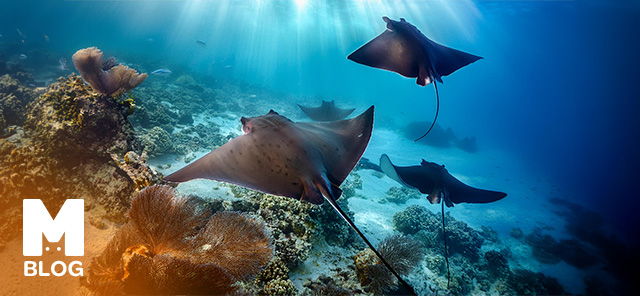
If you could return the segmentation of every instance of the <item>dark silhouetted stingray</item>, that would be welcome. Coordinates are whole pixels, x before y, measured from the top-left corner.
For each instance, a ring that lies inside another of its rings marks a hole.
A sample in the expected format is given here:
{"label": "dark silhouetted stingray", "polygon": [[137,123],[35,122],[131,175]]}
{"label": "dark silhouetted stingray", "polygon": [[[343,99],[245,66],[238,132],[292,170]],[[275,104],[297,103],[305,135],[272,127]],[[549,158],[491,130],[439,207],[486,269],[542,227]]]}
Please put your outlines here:
{"label": "dark silhouetted stingray", "polygon": [[413,166],[401,167],[393,165],[387,155],[383,154],[380,159],[380,166],[383,172],[392,179],[408,187],[418,189],[421,193],[429,195],[426,197],[432,204],[442,202],[442,219],[445,247],[445,255],[448,274],[448,287],[449,285],[449,265],[448,258],[447,241],[444,222],[444,205],[451,207],[458,203],[488,203],[497,201],[505,197],[506,193],[475,188],[467,185],[463,183],[454,177],[445,169],[444,165],[440,165],[423,159],[420,166]]}
{"label": "dark silhouetted stingray", "polygon": [[458,203],[488,203],[500,200],[506,196],[506,193],[475,188],[467,185],[463,183],[454,177],[441,165],[423,160],[420,166],[413,166],[401,167],[393,165],[387,155],[383,154],[380,159],[380,167],[385,174],[396,181],[406,186],[417,189],[424,194],[428,194],[427,199],[433,204],[443,201],[449,208]]}
{"label": "dark silhouetted stingray", "polygon": [[271,194],[307,201],[314,204],[323,204],[323,198],[327,200],[333,208],[358,234],[409,291],[413,292],[410,286],[397,274],[336,203],[342,192],[339,187],[358,162],[367,147],[372,131],[374,110],[373,106],[359,116],[348,120],[314,123],[294,122],[272,110],[266,115],[250,118],[241,118],[244,133],[176,172],[165,177],[165,181],[182,182],[200,178],[227,182]]}
{"label": "dark silhouetted stingray", "polygon": [[444,46],[433,41],[428,38],[414,26],[402,18],[398,21],[391,20],[384,15],[383,19],[386,23],[387,29],[378,36],[349,55],[348,59],[364,65],[396,72],[406,77],[416,78],[416,84],[423,86],[433,82],[436,93],[437,107],[435,118],[428,131],[416,141],[427,135],[433,127],[437,118],[439,109],[439,96],[436,81],[442,83],[442,76],[447,76],[459,69],[482,58],[477,56]]}
{"label": "dark silhouetted stingray", "polygon": [[320,107],[308,107],[298,104],[301,110],[310,118],[315,121],[332,121],[341,120],[345,118],[353,112],[356,108],[348,109],[341,109],[335,106],[335,101],[328,102],[323,100]]}

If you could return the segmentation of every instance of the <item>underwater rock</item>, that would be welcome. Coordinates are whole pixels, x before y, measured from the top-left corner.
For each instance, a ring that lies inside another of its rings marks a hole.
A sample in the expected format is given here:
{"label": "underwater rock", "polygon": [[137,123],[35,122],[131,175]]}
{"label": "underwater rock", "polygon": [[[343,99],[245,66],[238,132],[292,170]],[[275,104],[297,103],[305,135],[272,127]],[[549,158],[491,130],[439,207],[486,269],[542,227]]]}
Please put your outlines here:
{"label": "underwater rock", "polygon": [[496,243],[500,242],[498,233],[492,228],[487,226],[481,226],[481,230],[479,233],[485,240],[494,243]]}
{"label": "underwater rock", "polygon": [[[37,97],[38,92],[23,86],[20,81],[8,75],[4,75],[0,77],[0,111],[1,115],[4,119],[4,126],[13,125],[23,126],[26,118],[26,106]],[[2,135],[2,131],[4,128],[2,124],[0,124],[0,136]]]}
{"label": "underwater rock", "polygon": [[523,232],[519,227],[514,227],[516,228],[512,228],[512,230],[510,232],[510,236],[518,240],[523,238],[524,237],[524,233]]}
{"label": "underwater rock", "polygon": [[405,186],[401,187],[397,187],[393,186],[386,193],[385,198],[380,202],[384,203],[387,202],[391,202],[401,204],[405,203],[408,199],[420,199],[421,195],[420,195],[419,191]]}
{"label": "underwater rock", "polygon": [[234,212],[219,212],[212,215],[201,200],[190,196],[185,197],[179,196],[171,187],[155,185],[144,189],[133,199],[129,215],[131,221],[118,230],[103,253],[92,260],[85,285],[95,293],[101,295],[108,295],[129,293],[138,294],[219,294],[232,293],[238,289],[233,284],[237,281],[248,281],[258,274],[271,259],[273,254],[273,245],[270,237],[262,222],[248,216]]}
{"label": "underwater rock", "polygon": [[594,265],[599,261],[597,257],[593,255],[595,253],[591,250],[587,250],[587,247],[582,243],[577,240],[573,239],[567,240],[566,239],[560,241],[557,246],[558,248],[559,257],[567,263],[577,268],[582,269],[586,269]]}
{"label": "underwater rock", "polygon": [[[454,138],[451,138],[452,133],[446,133],[444,129],[443,129],[437,122],[429,133],[429,137],[421,138],[417,143],[425,144],[430,146],[439,147],[450,147]],[[416,121],[408,124],[404,129],[405,137],[409,139],[414,140],[424,134],[425,127],[431,126],[432,122],[426,121]]]}
{"label": "underwater rock", "polygon": [[33,144],[43,148],[47,155],[62,160],[71,164],[77,164],[85,158],[109,158],[108,151],[117,151],[123,153],[129,150],[129,144],[133,138],[133,131],[127,120],[128,107],[109,97],[92,93],[82,82],[78,76],[72,74],[68,78],[60,80],[49,87],[48,91],[30,104],[25,125],[25,130],[32,138]]}
{"label": "underwater rock", "polygon": [[476,137],[474,136],[469,136],[471,137],[466,137],[459,141],[455,142],[456,147],[457,147],[467,152],[474,153],[478,150],[476,142]]}
{"label": "underwater rock", "polygon": [[555,278],[546,276],[540,272],[536,273],[532,271],[521,269],[515,269],[509,276],[507,283],[507,287],[511,290],[505,294],[530,295],[562,295],[566,294],[563,288]]}
{"label": "underwater rock", "polygon": [[[401,211],[394,214],[393,218],[394,228],[404,234],[413,235],[428,248],[439,248],[443,249],[443,243],[442,224],[440,215],[433,213],[423,206],[419,205],[412,205]],[[446,215],[446,229],[449,251],[450,254],[460,254],[475,263],[480,257],[479,252],[484,240],[480,233],[468,226],[465,222],[459,221],[454,218],[448,212]]]}
{"label": "underwater rock", "polygon": [[493,279],[506,277],[509,273],[509,265],[507,260],[499,251],[490,250],[485,253],[483,257],[486,262],[486,269]]}
{"label": "underwater rock", "polygon": [[[404,210],[396,213],[393,216],[393,220],[394,228],[405,235],[413,235],[422,230],[425,230],[430,233],[436,232],[441,225],[440,220],[425,207],[420,205],[411,205]],[[426,247],[430,247],[431,245],[427,243]]]}
{"label": "underwater rock", "polygon": [[303,286],[309,289],[302,295],[311,296],[350,296],[354,294],[353,292],[345,288],[338,285],[334,279],[329,277],[325,275],[320,275],[316,281],[310,282],[304,284]]}
{"label": "underwater rock", "polygon": [[555,264],[561,261],[558,252],[559,250],[557,241],[551,236],[547,234],[542,234],[542,228],[535,228],[532,232],[525,237],[525,243],[531,246],[532,254],[536,260],[542,263],[549,264]]}
{"label": "underwater rock", "polygon": [[276,256],[266,267],[264,271],[256,277],[255,284],[254,286],[258,287],[254,294],[263,296],[274,295],[290,295],[292,296],[297,294],[297,290],[289,278],[288,273],[289,273],[289,269],[285,263],[280,258]]}
{"label": "underwater rock", "polygon": [[47,92],[28,105],[24,133],[18,132],[9,138],[1,140],[0,163],[0,190],[3,196],[3,206],[0,212],[0,231],[3,240],[9,240],[20,234],[21,200],[28,198],[40,198],[48,209],[55,213],[67,198],[80,198],[85,200],[85,209],[90,211],[90,221],[100,221],[104,216],[115,222],[126,222],[125,212],[129,209],[130,201],[134,193],[144,187],[158,182],[161,177],[144,163],[144,159],[131,151],[133,132],[126,118],[128,107],[111,98],[90,93],[89,88],[74,74],[50,86]]}
{"label": "underwater rock", "polygon": [[103,54],[96,46],[84,49],[78,50],[72,57],[75,66],[84,80],[97,92],[106,95],[119,95],[136,87],[146,79],[148,75],[144,73],[139,75],[135,70],[123,65],[119,65],[115,66],[115,59],[111,62],[108,60],[103,62]]}
{"label": "underwater rock", "polygon": [[168,132],[163,129],[159,127],[154,127],[145,134],[142,137],[144,145],[144,152],[150,156],[154,156],[171,153],[175,151],[173,142],[171,136]]}
{"label": "underwater rock", "polygon": [[[378,246],[378,251],[396,271],[399,275],[406,275],[410,273],[424,257],[422,246],[418,241],[403,235],[393,235],[384,239]],[[395,277],[382,263],[379,258],[375,255],[371,249],[365,249],[354,256],[355,266],[359,276],[361,284],[365,290],[377,295],[385,294],[394,289],[396,289],[398,284]]]}

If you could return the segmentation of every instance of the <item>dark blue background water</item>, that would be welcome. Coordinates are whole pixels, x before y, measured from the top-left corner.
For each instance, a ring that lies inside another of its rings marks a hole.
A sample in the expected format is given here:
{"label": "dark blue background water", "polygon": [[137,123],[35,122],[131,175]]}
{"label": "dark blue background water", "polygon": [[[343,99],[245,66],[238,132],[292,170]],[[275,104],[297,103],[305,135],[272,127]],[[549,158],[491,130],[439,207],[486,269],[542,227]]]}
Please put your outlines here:
{"label": "dark blue background water", "polygon": [[[375,103],[378,117],[395,117],[398,121],[431,120],[435,110],[433,86],[418,87],[412,79],[405,79],[396,74],[359,65],[345,59],[348,54],[384,30],[383,14],[395,19],[404,17],[436,41],[486,58],[445,78],[440,88],[441,104],[439,123],[451,127],[461,135],[476,134],[481,148],[503,150],[521,157],[543,179],[551,179],[564,193],[564,197],[598,210],[631,234],[638,229],[639,194],[635,187],[640,183],[639,162],[640,60],[640,4],[635,1],[529,1],[331,1],[50,1],[23,0],[0,2],[0,44],[18,43],[3,52],[6,60],[21,53],[32,55],[34,48],[44,48],[68,60],[77,49],[94,46],[129,63],[145,63],[149,69],[183,66],[184,71],[232,78],[287,92],[357,102],[360,108]],[[194,40],[205,40],[207,47],[199,47]],[[22,45],[16,28],[26,36]]]}

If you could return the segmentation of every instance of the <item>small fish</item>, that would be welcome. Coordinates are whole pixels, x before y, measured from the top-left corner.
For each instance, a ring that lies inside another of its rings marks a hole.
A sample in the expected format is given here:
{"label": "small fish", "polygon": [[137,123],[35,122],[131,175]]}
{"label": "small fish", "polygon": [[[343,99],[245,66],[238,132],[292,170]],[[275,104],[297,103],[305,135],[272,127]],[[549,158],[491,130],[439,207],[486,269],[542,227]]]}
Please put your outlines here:
{"label": "small fish", "polygon": [[205,44],[207,43],[201,40],[195,40],[196,44],[202,47],[206,47],[207,44]]}
{"label": "small fish", "polygon": [[16,29],[19,34],[21,37],[22,38],[24,38],[24,36],[20,30],[18,29]]}
{"label": "small fish", "polygon": [[258,96],[254,94],[252,94],[247,97],[251,98],[255,98]]}
{"label": "small fish", "polygon": [[19,57],[19,59],[24,60],[28,57],[24,54],[20,54]]}
{"label": "small fish", "polygon": [[166,77],[173,73],[168,69],[158,69],[151,72],[151,73],[155,75],[161,76],[165,76]]}
{"label": "small fish", "polygon": [[60,68],[62,71],[67,70],[67,60],[63,57],[64,58],[60,58],[59,61]]}
{"label": "small fish", "polygon": [[45,34],[46,35],[43,35],[46,42],[49,43],[50,41],[49,37]]}
{"label": "small fish", "polygon": [[155,41],[154,40],[153,38],[149,38],[144,41],[151,43]]}

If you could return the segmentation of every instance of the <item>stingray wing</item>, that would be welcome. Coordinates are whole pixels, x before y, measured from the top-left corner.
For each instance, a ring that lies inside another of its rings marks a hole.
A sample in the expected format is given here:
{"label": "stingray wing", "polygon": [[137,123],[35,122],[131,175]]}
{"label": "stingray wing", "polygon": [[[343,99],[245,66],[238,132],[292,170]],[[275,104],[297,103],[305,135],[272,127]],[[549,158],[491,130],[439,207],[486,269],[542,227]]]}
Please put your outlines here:
{"label": "stingray wing", "polygon": [[308,107],[297,104],[303,112],[304,113],[310,118],[315,121],[324,121],[325,115],[321,107]]}
{"label": "stingray wing", "polygon": [[373,126],[374,107],[372,106],[360,115],[351,119],[332,122],[308,123],[297,123],[296,125],[306,136],[312,146],[317,148],[321,156],[328,180],[332,185],[339,186],[358,163],[368,144],[370,139]]}
{"label": "stingray wing", "polygon": [[401,184],[408,187],[414,188],[414,187],[406,183],[405,182],[399,175],[396,166],[392,164],[388,155],[384,154],[380,156],[380,167],[383,173],[392,179]]}
{"label": "stingray wing", "polygon": [[369,66],[395,72],[407,77],[417,77],[419,68],[418,66],[419,58],[422,54],[420,51],[421,46],[416,41],[390,30],[387,30],[349,55],[347,58],[355,62]]}
{"label": "stingray wing", "polygon": [[433,63],[433,67],[438,76],[447,76],[459,69],[482,58],[482,57],[471,54],[445,46],[437,43],[425,37],[426,41],[426,46],[431,55],[430,59]]}
{"label": "stingray wing", "polygon": [[454,203],[489,203],[494,202],[506,197],[506,193],[495,191],[481,189],[469,186],[463,183],[454,177],[445,170],[443,173],[443,179],[444,185],[449,194],[449,199]]}

